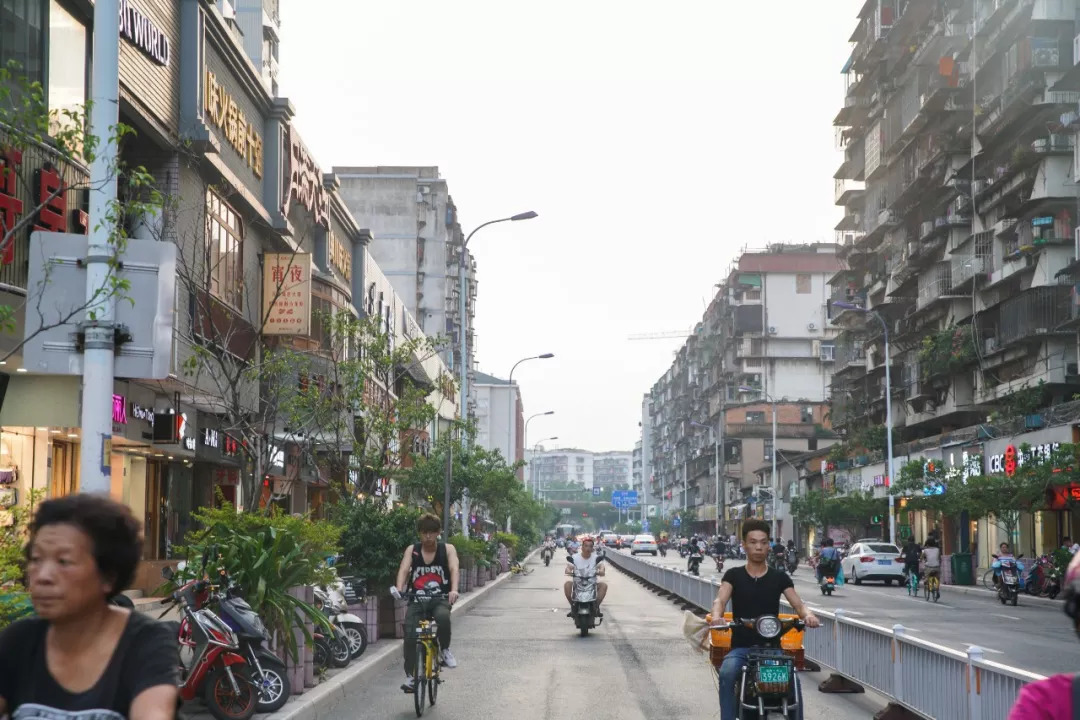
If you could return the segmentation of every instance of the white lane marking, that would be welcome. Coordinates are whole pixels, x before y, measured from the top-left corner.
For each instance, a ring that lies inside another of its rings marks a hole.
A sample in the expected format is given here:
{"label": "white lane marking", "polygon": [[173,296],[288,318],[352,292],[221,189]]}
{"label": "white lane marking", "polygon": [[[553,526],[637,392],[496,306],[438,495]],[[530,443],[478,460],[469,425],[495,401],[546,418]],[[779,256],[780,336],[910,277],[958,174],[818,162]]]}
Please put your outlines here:
{"label": "white lane marking", "polygon": [[1014,616],[1003,614],[992,613],[993,616],[1012,620],[1020,622],[1021,618]]}

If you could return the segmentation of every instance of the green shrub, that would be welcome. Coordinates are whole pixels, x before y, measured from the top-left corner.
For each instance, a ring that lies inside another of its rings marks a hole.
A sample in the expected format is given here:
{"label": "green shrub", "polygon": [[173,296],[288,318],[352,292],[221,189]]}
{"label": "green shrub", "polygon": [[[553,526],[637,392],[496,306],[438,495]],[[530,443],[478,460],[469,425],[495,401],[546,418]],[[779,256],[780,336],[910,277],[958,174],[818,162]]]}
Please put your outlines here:
{"label": "green shrub", "polygon": [[337,553],[340,530],[330,522],[313,520],[308,517],[295,517],[272,508],[269,515],[258,513],[239,513],[219,497],[219,507],[199,509],[192,514],[201,529],[189,533],[180,551],[187,559],[187,567],[163,588],[168,592],[204,571],[212,578],[224,571],[240,588],[245,599],[264,621],[271,633],[282,639],[293,658],[297,657],[295,638],[291,631],[298,611],[317,623],[323,622],[321,614],[308,604],[288,594],[290,588],[328,583],[334,578],[333,572],[325,563],[326,558]]}
{"label": "green shrub", "polygon": [[29,497],[29,501],[7,510],[13,520],[10,524],[0,527],[0,630],[30,611],[29,595],[23,584],[25,569],[25,545],[28,539],[28,527],[31,517],[30,508],[37,506],[45,494],[40,490],[34,490]]}
{"label": "green shrub", "polygon": [[341,544],[343,559],[355,574],[363,578],[371,592],[380,593],[394,583],[405,547],[417,541],[418,535],[416,525],[421,513],[419,509],[407,507],[386,508],[378,499],[366,498],[365,500],[340,504],[334,508],[332,518],[341,528]]}

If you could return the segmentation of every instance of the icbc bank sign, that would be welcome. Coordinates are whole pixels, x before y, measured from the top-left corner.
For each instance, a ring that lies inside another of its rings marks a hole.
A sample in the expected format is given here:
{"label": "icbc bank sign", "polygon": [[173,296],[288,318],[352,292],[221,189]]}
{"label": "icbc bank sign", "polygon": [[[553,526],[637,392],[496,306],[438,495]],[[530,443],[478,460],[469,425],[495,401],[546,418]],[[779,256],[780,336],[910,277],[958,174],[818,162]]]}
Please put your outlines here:
{"label": "icbc bank sign", "polygon": [[1014,445],[1009,445],[1003,453],[990,456],[988,460],[988,474],[1004,474],[1009,477],[1013,476],[1018,468],[1027,463],[1041,464],[1050,460],[1054,452],[1059,449],[1061,443],[1046,443],[1038,445],[1030,446],[1027,452]]}

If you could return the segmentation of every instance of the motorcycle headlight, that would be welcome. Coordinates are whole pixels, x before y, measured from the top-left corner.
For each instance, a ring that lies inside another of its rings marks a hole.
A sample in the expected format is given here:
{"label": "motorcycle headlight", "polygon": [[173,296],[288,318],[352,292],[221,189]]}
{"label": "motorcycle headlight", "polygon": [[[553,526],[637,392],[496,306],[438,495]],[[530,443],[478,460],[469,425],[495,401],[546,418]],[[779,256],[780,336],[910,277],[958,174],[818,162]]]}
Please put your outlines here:
{"label": "motorcycle headlight", "polygon": [[762,616],[756,622],[756,630],[758,634],[764,638],[769,639],[774,638],[780,634],[782,628],[782,624],[780,620],[773,616]]}

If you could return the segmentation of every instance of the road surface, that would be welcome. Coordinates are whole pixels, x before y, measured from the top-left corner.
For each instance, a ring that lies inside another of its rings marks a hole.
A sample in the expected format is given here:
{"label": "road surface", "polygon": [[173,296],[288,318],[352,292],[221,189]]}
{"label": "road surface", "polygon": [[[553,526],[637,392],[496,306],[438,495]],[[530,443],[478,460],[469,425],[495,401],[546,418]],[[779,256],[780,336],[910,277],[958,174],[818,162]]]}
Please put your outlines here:
{"label": "road surface", "polygon": [[[453,649],[460,666],[445,672],[436,707],[427,709],[424,718],[484,720],[650,720],[682,718],[719,718],[715,676],[705,656],[694,653],[681,635],[682,613],[672,602],[662,599],[617,570],[608,570],[610,590],[605,607],[605,623],[586,638],[581,638],[566,615],[561,561],[546,568],[534,560],[531,575],[513,577],[481,598],[461,616],[455,615]],[[348,689],[348,696],[325,720],[354,720],[359,717],[401,719],[415,717],[411,698],[398,688],[403,679],[401,655],[397,655],[363,676]],[[803,675],[808,720],[865,720],[884,705],[878,695],[844,696],[820,694],[816,688],[823,675]]]}

